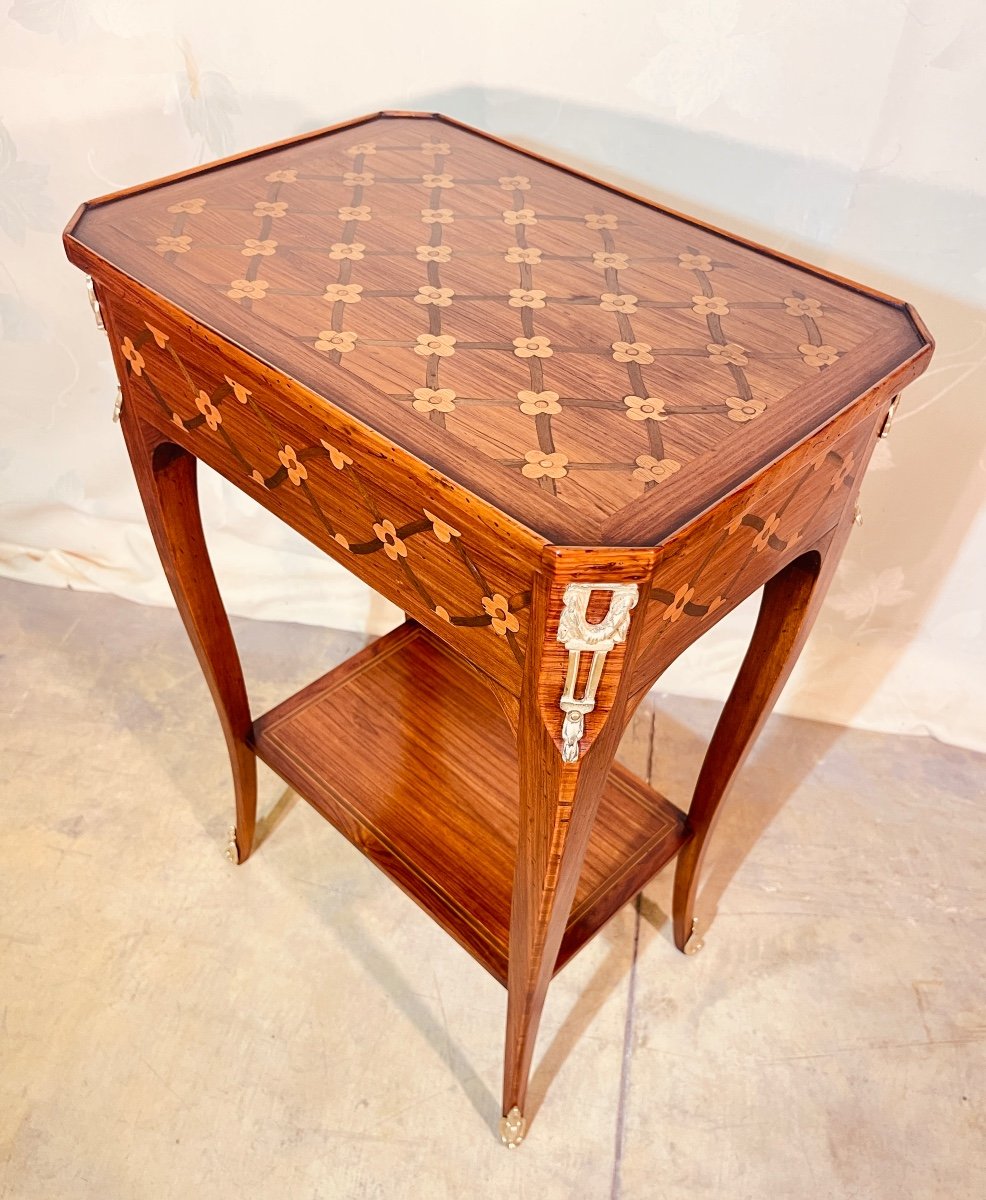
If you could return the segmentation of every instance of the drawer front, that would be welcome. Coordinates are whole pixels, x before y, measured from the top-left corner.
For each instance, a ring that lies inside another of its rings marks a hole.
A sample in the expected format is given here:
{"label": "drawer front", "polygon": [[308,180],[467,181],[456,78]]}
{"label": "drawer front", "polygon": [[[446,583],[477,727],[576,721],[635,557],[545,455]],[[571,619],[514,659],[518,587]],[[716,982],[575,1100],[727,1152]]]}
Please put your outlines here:
{"label": "drawer front", "polygon": [[110,295],[108,322],[127,404],[136,405],[141,417],[242,489],[513,692],[518,694],[527,640],[531,586],[536,555],[501,525],[497,514],[463,504],[445,481],[328,405],[286,398],[263,379],[262,368],[251,370],[148,309]]}
{"label": "drawer front", "polygon": [[664,668],[701,634],[839,522],[860,472],[864,471],[878,413],[854,424],[851,410],[773,466],[759,478],[674,537],[665,548],[653,578],[645,616],[644,649],[633,680],[635,693],[651,685]]}

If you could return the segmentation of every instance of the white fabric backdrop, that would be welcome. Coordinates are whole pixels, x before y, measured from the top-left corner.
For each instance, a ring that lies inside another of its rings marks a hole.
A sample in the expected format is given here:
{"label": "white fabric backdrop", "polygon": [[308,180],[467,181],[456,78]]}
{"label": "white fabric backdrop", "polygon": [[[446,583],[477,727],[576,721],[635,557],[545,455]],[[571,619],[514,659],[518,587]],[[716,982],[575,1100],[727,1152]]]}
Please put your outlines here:
{"label": "white fabric backdrop", "polygon": [[[813,640],[780,706],[787,712],[873,728],[921,732],[986,750],[986,661],[984,657],[986,373],[986,18],[981,0],[831,0],[819,6],[785,0],[627,0],[605,7],[558,1],[411,5],[396,0],[200,3],[178,0],[13,0],[0,30],[0,503],[0,572],[19,579],[109,591],[143,602],[169,602],[110,412],[115,388],[105,342],[93,327],[79,275],[62,257],[58,232],[80,200],[260,143],[378,108],[422,108],[447,112],[915,302],[939,341],[930,372],[907,393],[891,439],[881,444],[863,493],[864,527],[855,533]],[[378,631],[395,622],[397,612],[209,473],[203,491],[218,573],[233,612]],[[753,620],[749,603],[696,646],[659,686],[696,695],[724,696]]]}

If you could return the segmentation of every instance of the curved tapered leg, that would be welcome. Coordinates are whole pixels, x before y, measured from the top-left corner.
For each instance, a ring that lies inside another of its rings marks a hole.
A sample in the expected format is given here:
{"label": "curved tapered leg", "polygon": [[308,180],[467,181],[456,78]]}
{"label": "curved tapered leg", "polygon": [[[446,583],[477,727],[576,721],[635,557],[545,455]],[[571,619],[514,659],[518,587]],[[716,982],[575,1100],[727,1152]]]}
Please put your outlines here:
{"label": "curved tapered leg", "polygon": [[[616,594],[629,588],[636,604],[637,586],[610,575],[598,584],[579,584],[611,606],[606,616],[594,616],[590,634],[617,629],[598,659],[589,650],[572,665],[570,642],[558,621],[573,602],[567,576],[561,572],[547,585],[537,587],[532,607],[532,627],[543,631],[520,703],[517,727],[520,786],[520,819],[511,912],[507,987],[508,1000],[501,1138],[510,1147],[518,1145],[525,1135],[525,1103],[533,1051],[544,1002],[566,928],[603,787],[616,753],[629,705],[629,673],[622,666],[630,660],[642,626],[619,601]],[[645,552],[627,551],[620,565],[626,580],[653,570],[652,556]],[[581,723],[573,722],[562,705],[575,692],[582,701],[591,693],[594,698]],[[571,645],[584,645],[577,630]],[[595,677],[598,689],[586,682]]]}
{"label": "curved tapered leg", "polygon": [[256,816],[256,760],[248,742],[251,722],[248,701],[237,651],[211,566],[201,524],[196,483],[196,459],[137,417],[132,406],[123,406],[121,423],[141,498],[158,553],[187,632],[209,686],[226,739],[234,783],[237,819],[227,852],[232,861],[244,862],[252,850]]}
{"label": "curved tapered leg", "polygon": [[[522,714],[520,727],[522,811],[511,916],[507,1024],[501,1135],[507,1145],[517,1145],[524,1135],[523,1117],[532,1057],[542,1010],[573,901],[600,794],[616,751],[616,740],[597,741],[577,764],[563,764],[558,750],[539,723],[534,729]],[[519,1135],[510,1133],[511,1114]]]}
{"label": "curved tapered leg", "polygon": [[694,927],[694,908],[698,879],[708,839],[718,816],[723,799],[785,683],[814,622],[852,526],[848,523],[831,532],[816,548],[798,557],[765,584],[759,615],[752,638],[735,683],[726,702],[707,751],[689,809],[689,822],[694,835],[678,855],[674,879],[673,916],[675,944],[685,952]]}

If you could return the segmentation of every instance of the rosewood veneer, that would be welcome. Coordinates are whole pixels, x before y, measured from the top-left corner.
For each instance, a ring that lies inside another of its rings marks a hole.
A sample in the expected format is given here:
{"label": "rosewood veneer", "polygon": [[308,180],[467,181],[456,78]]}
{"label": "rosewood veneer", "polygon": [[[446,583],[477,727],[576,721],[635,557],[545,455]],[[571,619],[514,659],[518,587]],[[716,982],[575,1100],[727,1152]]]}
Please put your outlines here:
{"label": "rosewood veneer", "polygon": [[[674,856],[674,938],[679,948],[694,947],[694,904],[701,859],[724,796],[800,651],[852,526],[862,474],[903,388],[927,366],[934,343],[910,306],[655,205],[437,114],[379,113],[83,204],[64,234],[68,257],[91,277],[96,315],[106,326],[121,386],[121,422],[147,518],[183,619],[216,703],[231,758],[237,804],[231,858],[248,859],[255,829],[255,757],[263,758],[508,989],[502,1137],[509,1146],[522,1141],[528,1070],[551,976]],[[197,461],[216,470],[408,613],[405,624],[264,716],[252,716],[233,639],[206,552],[196,496]],[[620,737],[642,697],[686,646],[761,586],[761,615],[686,812],[613,763]]]}

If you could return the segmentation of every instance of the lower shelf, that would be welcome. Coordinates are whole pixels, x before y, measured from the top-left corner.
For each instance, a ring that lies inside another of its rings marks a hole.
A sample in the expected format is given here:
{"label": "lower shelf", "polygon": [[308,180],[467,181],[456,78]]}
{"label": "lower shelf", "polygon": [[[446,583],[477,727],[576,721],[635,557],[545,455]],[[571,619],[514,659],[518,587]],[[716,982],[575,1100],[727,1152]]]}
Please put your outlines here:
{"label": "lower shelf", "polygon": [[[518,779],[514,736],[494,696],[460,658],[419,625],[407,622],[253,723],[256,753],[408,894],[500,981],[506,982],[511,895],[518,826]],[[684,814],[618,764],[607,781],[556,968],[560,969],[610,917],[677,853],[688,837]]]}

